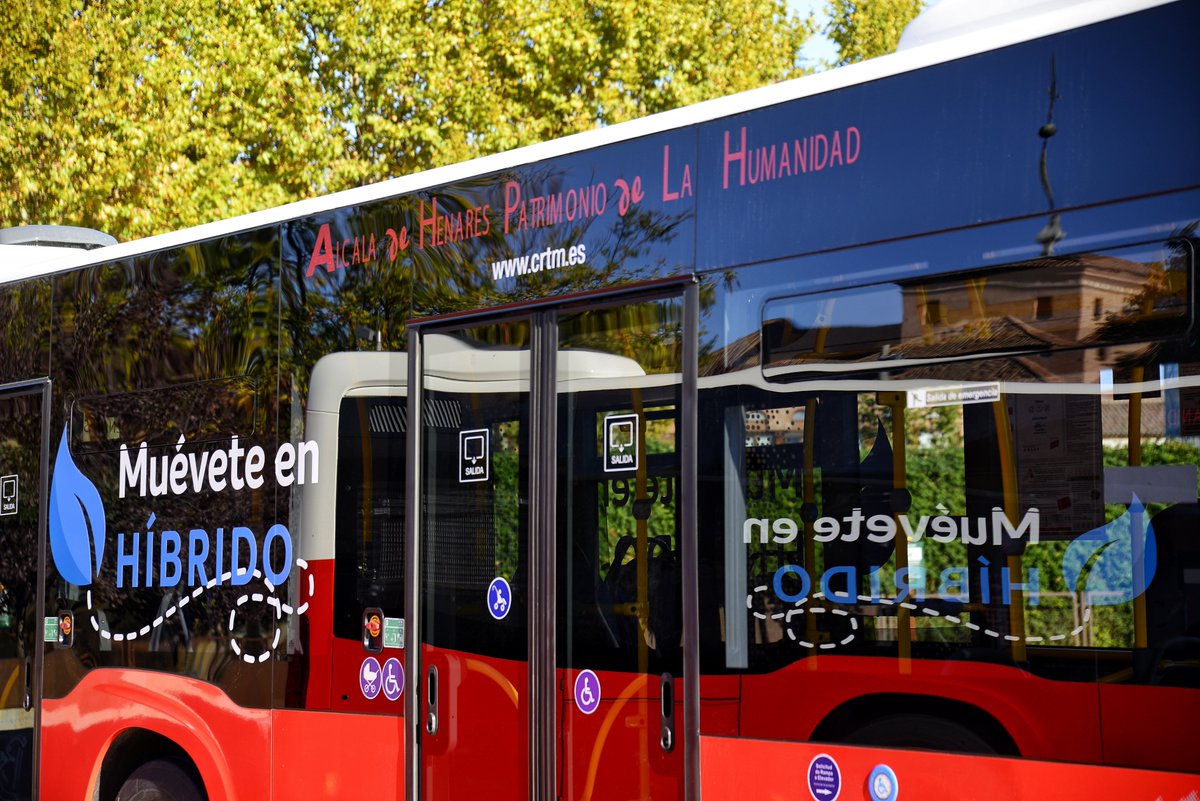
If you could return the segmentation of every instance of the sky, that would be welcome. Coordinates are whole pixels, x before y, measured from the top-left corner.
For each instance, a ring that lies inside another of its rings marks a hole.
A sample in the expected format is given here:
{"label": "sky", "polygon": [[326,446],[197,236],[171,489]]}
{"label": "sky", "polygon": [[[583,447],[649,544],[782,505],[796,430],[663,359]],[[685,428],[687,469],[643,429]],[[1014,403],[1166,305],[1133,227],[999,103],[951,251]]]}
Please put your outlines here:
{"label": "sky", "polygon": [[[808,39],[801,51],[802,58],[806,66],[818,67],[822,62],[832,63],[837,55],[836,45],[827,37],[820,33],[829,18],[826,12],[827,0],[788,0],[788,8],[804,17],[811,13],[815,15],[817,29],[818,33]],[[925,4],[926,9],[937,4],[941,0],[928,0]]]}
{"label": "sky", "polygon": [[788,0],[788,8],[805,18],[810,12],[816,15],[818,33],[808,39],[801,51],[802,57],[806,66],[810,65],[815,66],[822,62],[831,62],[836,58],[837,50],[833,42],[819,32],[827,22],[828,16],[825,12],[827,0]]}

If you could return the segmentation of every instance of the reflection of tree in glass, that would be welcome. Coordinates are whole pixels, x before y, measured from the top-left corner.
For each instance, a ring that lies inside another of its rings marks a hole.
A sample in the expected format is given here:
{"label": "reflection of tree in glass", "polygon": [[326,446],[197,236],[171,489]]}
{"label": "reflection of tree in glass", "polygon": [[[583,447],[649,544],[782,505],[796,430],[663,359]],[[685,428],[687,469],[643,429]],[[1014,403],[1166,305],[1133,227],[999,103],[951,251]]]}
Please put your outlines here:
{"label": "reflection of tree in glass", "polygon": [[0,588],[0,658],[29,656],[24,646],[31,633],[36,635],[34,614],[38,519],[36,479],[40,472],[40,449],[41,433],[40,396],[27,395],[5,399],[0,408],[0,473],[16,477],[16,513],[0,516],[0,575],[6,578]]}
{"label": "reflection of tree in glass", "polygon": [[1192,247],[1186,241],[1195,236],[1199,222],[1192,222],[1172,234],[1164,261],[1136,265],[1143,274],[1137,291],[1126,299],[1122,307],[1108,313],[1093,335],[1096,341],[1130,341],[1178,336],[1181,332],[1187,305],[1187,291]]}

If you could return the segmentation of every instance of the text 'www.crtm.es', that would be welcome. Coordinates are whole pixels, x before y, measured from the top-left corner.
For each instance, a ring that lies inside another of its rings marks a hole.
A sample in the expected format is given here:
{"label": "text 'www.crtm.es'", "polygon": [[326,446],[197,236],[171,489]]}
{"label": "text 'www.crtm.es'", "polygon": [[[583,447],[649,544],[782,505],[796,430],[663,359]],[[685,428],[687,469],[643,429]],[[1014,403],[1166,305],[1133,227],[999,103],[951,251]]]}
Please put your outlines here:
{"label": "text 'www.crtm.es'", "polygon": [[586,264],[587,258],[585,244],[580,244],[565,248],[549,248],[533,253],[493,262],[491,266],[494,280],[539,273],[564,267]]}

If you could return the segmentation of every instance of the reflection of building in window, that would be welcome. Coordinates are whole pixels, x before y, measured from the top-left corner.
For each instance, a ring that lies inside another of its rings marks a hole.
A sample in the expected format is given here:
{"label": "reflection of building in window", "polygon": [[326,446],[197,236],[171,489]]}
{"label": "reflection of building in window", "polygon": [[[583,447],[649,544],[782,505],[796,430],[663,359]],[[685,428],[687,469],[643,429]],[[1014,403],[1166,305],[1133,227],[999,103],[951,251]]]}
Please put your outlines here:
{"label": "reflection of building in window", "polygon": [[1040,320],[1050,320],[1053,316],[1053,298],[1050,296],[1038,296],[1035,302],[1035,319]]}
{"label": "reflection of building in window", "polygon": [[[733,341],[701,364],[705,374],[754,366],[775,369],[818,363],[842,363],[940,359],[1003,352],[1048,353],[1079,346],[1098,348],[1176,336],[1187,314],[1187,270],[1183,258],[1170,248],[1153,246],[1133,252],[1093,253],[1029,260],[973,275],[934,276],[858,288],[775,299],[764,306],[761,329]],[[1068,364],[1024,364],[1020,372],[1036,374],[1094,366],[1090,355],[1065,358]]]}
{"label": "reflection of building in window", "polygon": [[[902,287],[905,311],[901,342],[921,340],[919,326],[935,324],[947,327],[942,339],[971,340],[1021,335],[1032,344],[1053,344],[1053,340],[1083,343],[1109,321],[1103,309],[1119,310],[1129,307],[1157,276],[1163,276],[1162,264],[1141,255],[1144,261],[1099,254],[1085,254],[1032,261],[981,278],[923,281]],[[1178,300],[1168,288],[1163,300]],[[1031,295],[1034,299],[1032,313],[1029,305]]]}
{"label": "reflection of building in window", "polygon": [[804,407],[790,406],[767,409],[746,411],[744,417],[745,430],[749,438],[749,445],[768,445],[801,440],[804,427]]}
{"label": "reflection of building in window", "polygon": [[940,326],[945,325],[948,321],[948,314],[947,309],[942,300],[929,300],[924,305],[924,319],[925,325],[934,326]]}

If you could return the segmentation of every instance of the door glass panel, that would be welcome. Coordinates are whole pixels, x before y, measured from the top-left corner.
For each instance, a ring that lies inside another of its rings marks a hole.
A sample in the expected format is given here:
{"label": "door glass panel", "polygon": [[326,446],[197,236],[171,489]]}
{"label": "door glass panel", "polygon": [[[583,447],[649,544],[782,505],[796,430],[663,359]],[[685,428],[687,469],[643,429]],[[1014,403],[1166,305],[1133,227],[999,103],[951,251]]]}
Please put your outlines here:
{"label": "door glass panel", "polygon": [[520,320],[424,336],[423,374],[420,591],[422,600],[422,797],[429,799],[470,798],[528,798],[528,687],[527,582],[530,325]]}
{"label": "door glass panel", "polygon": [[559,317],[558,388],[558,667],[560,671],[561,780],[563,798],[669,798],[682,792],[683,758],[675,734],[682,731],[682,629],[679,494],[679,426],[683,304],[677,297],[566,314]]}
{"label": "door glass panel", "polygon": [[[4,769],[0,771],[0,799],[29,799],[32,794],[32,771],[34,714],[32,710],[32,670],[36,647],[42,635],[41,622],[36,619],[36,603],[38,566],[37,547],[40,506],[40,465],[42,434],[42,394],[31,394],[0,396],[0,552],[5,556],[0,562],[0,753],[5,754]],[[52,667],[56,649],[51,645],[48,658]]]}

